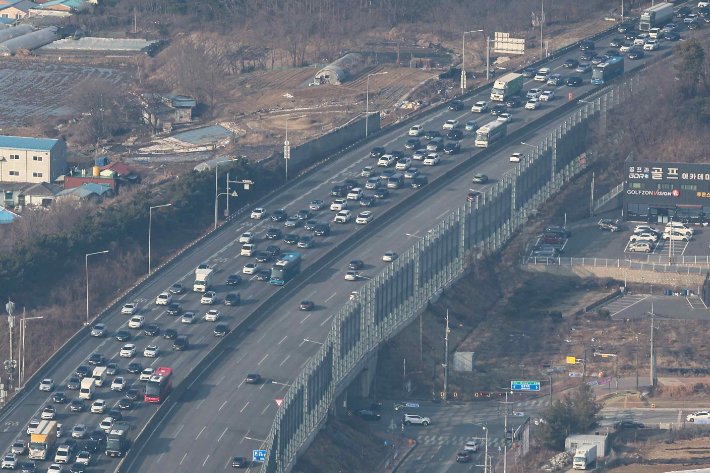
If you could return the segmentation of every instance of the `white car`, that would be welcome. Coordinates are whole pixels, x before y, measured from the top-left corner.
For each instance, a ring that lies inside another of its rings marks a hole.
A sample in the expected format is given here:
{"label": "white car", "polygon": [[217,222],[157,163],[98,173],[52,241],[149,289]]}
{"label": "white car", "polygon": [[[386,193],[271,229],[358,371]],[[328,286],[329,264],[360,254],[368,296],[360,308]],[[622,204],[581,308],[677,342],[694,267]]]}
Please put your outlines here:
{"label": "white car", "polygon": [[633,231],[634,234],[651,233],[657,234],[660,232],[656,229],[648,225],[636,225]]}
{"label": "white car", "polygon": [[46,378],[41,381],[39,385],[39,391],[43,391],[48,392],[52,391],[54,388],[54,383],[52,379],[48,378]]}
{"label": "white car", "polygon": [[243,274],[252,275],[256,273],[256,272],[259,268],[258,264],[254,263],[249,263],[245,264],[242,270]]}
{"label": "white car", "polygon": [[347,223],[351,221],[352,217],[351,212],[348,210],[340,210],[335,216],[333,221],[336,223]]}
{"label": "white car", "polygon": [[631,235],[630,240],[630,242],[645,242],[656,243],[658,239],[657,235],[653,233],[643,233],[639,234],[635,234]]}
{"label": "white car", "polygon": [[251,213],[250,218],[253,219],[259,220],[263,218],[266,214],[265,209],[261,208],[255,208]]}
{"label": "white car", "polygon": [[519,152],[515,152],[510,155],[509,160],[511,162],[520,162],[523,156],[523,154]]}
{"label": "white car", "polygon": [[130,358],[134,357],[136,352],[136,348],[135,344],[129,343],[127,343],[121,348],[119,353],[119,357],[124,358]]}
{"label": "white car", "polygon": [[542,82],[546,82],[547,78],[551,71],[549,68],[545,67],[540,69],[539,69],[534,77],[534,80],[537,81]]}
{"label": "white car", "polygon": [[149,345],[144,348],[143,356],[149,358],[155,358],[159,356],[159,347],[156,345]]}
{"label": "white car", "polygon": [[157,296],[156,301],[156,305],[162,305],[166,306],[170,304],[172,301],[172,295],[168,292],[162,292]]}
{"label": "white car", "polygon": [[478,441],[476,440],[470,440],[465,443],[464,447],[464,451],[469,452],[478,452],[480,445]]}
{"label": "white car", "polygon": [[142,327],[144,323],[144,316],[138,315],[134,315],[130,320],[128,324],[129,329],[130,328],[137,329],[143,328]]}
{"label": "white car", "polygon": [[400,171],[404,171],[408,169],[411,165],[411,158],[406,157],[400,159],[395,166],[395,169]]}
{"label": "white car", "polygon": [[440,159],[438,154],[436,153],[429,153],[425,158],[423,162],[423,164],[429,166],[433,166],[439,163]]}
{"label": "white car", "polygon": [[664,232],[668,232],[672,230],[676,232],[685,234],[691,237],[694,233],[693,229],[680,222],[670,222],[672,223],[667,223],[665,227]]}
{"label": "white car", "polygon": [[646,241],[639,241],[635,242],[630,242],[627,248],[627,251],[632,252],[641,252],[650,253],[653,249],[653,243]]}
{"label": "white car", "polygon": [[643,46],[643,50],[648,51],[653,51],[657,50],[659,46],[657,41],[656,40],[648,39],[650,40],[646,40],[645,44]]}
{"label": "white car", "polygon": [[70,462],[72,454],[73,447],[69,445],[65,444],[58,447],[54,459],[55,463],[66,464]]}
{"label": "white car", "polygon": [[541,94],[542,93],[542,89],[536,88],[531,88],[526,94],[526,99],[538,98]]}
{"label": "white car", "polygon": [[530,98],[526,103],[524,108],[527,110],[534,110],[538,109],[541,105],[540,101],[536,98]]}
{"label": "white car", "polygon": [[706,420],[710,419],[710,411],[700,411],[693,413],[686,416],[686,420],[689,422],[694,422],[698,420]]}
{"label": "white car", "polygon": [[255,244],[247,243],[248,244],[243,244],[240,251],[240,255],[243,256],[251,257],[256,250],[256,246]]}
{"label": "white car", "polygon": [[370,211],[363,211],[358,214],[355,223],[361,225],[363,225],[368,223],[372,220],[373,216],[372,212]]}
{"label": "white car", "polygon": [[90,409],[91,413],[102,414],[106,411],[107,407],[107,404],[105,400],[101,399],[96,399],[92,404]]}
{"label": "white car", "polygon": [[192,324],[194,323],[196,318],[194,312],[185,312],[181,318],[181,323],[186,324]]}
{"label": "white car", "polygon": [[156,369],[148,367],[150,368],[144,368],[141,373],[139,377],[139,381],[143,381],[147,382],[155,372],[155,370]]}
{"label": "white car", "polygon": [[419,149],[415,151],[412,156],[412,159],[417,160],[423,160],[426,154],[426,149]]}
{"label": "white car", "polygon": [[408,134],[408,136],[417,137],[421,135],[423,133],[424,129],[423,125],[414,125],[409,129]]}
{"label": "white car", "polygon": [[471,108],[471,112],[478,113],[482,113],[487,111],[488,109],[488,103],[485,101],[476,101]]}
{"label": "white car", "polygon": [[52,463],[48,468],[47,473],[62,473],[63,470],[61,465],[56,463]]}
{"label": "white car", "polygon": [[207,321],[215,322],[219,320],[220,318],[220,311],[216,309],[211,309],[206,312],[204,319]]}
{"label": "white car", "polygon": [[377,166],[382,167],[389,167],[395,164],[396,160],[395,156],[390,154],[384,154],[379,158],[377,162]]}
{"label": "white car", "polygon": [[345,281],[355,281],[359,280],[360,276],[358,272],[356,271],[347,271],[344,276]]}
{"label": "white car", "polygon": [[398,256],[396,252],[392,251],[388,251],[383,255],[382,260],[382,261],[387,262],[393,262]]}
{"label": "white car", "polygon": [[245,232],[240,235],[239,239],[239,243],[243,243],[245,244],[252,243],[254,239],[254,235],[253,232]]}
{"label": "white car", "polygon": [[445,130],[452,130],[458,127],[459,125],[459,121],[454,119],[449,119],[443,124],[442,128]]}
{"label": "white car", "polygon": [[501,121],[503,122],[510,123],[512,120],[512,116],[510,113],[504,112],[505,113],[501,113],[497,118],[497,121]]}
{"label": "white car", "polygon": [[363,177],[367,178],[371,177],[374,173],[374,170],[372,166],[364,166],[362,170],[360,176]]}
{"label": "white car", "polygon": [[26,431],[27,435],[30,435],[35,432],[36,429],[39,425],[40,421],[37,419],[32,419],[29,423],[27,428]]}
{"label": "white car", "polygon": [[356,187],[349,191],[346,197],[347,200],[351,200],[356,201],[360,200],[363,194],[363,192],[362,188]]}
{"label": "white car", "polygon": [[106,432],[110,431],[111,427],[113,426],[114,420],[111,416],[107,416],[100,422],[99,427],[100,429],[105,431]]}
{"label": "white car", "polygon": [[347,199],[338,198],[333,201],[330,206],[330,210],[333,211],[339,211],[347,209],[348,207]]}
{"label": "white car", "polygon": [[135,303],[128,303],[124,304],[120,312],[124,315],[134,315],[137,311],[137,304]]}
{"label": "white car", "polygon": [[213,305],[216,301],[216,293],[212,291],[208,291],[203,294],[203,295],[200,300],[200,303],[206,305]]}
{"label": "white car", "polygon": [[634,45],[632,44],[623,44],[619,49],[620,52],[622,53],[626,53],[630,52]]}
{"label": "white car", "polygon": [[41,419],[46,420],[51,420],[55,418],[56,412],[56,411],[54,407],[55,406],[49,405],[42,410],[41,415]]}
{"label": "white car", "polygon": [[16,454],[8,453],[3,458],[1,466],[2,469],[9,469],[13,470],[16,468],[17,464],[17,458]]}
{"label": "white car", "polygon": [[87,430],[86,426],[83,424],[77,424],[72,428],[71,437],[77,439],[82,439],[86,436]]}
{"label": "white car", "polygon": [[675,231],[664,231],[662,238],[669,241],[681,241],[685,242],[689,241],[692,237],[686,233],[682,233],[678,231],[674,230]]}
{"label": "white car", "polygon": [[540,102],[541,101],[546,102],[553,100],[554,96],[554,91],[550,90],[544,90],[539,97]]}
{"label": "white car", "polygon": [[83,451],[78,452],[75,461],[75,463],[80,464],[87,466],[91,463],[91,453],[87,451],[83,450]]}

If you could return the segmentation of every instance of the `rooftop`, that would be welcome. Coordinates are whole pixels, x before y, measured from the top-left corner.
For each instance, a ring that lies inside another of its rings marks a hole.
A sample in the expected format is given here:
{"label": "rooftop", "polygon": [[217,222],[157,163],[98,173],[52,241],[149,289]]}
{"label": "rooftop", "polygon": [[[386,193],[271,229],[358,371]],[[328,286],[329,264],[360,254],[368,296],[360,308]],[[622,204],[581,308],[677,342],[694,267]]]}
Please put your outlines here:
{"label": "rooftop", "polygon": [[54,139],[42,138],[7,136],[0,135],[0,148],[23,149],[37,151],[50,151],[59,140]]}

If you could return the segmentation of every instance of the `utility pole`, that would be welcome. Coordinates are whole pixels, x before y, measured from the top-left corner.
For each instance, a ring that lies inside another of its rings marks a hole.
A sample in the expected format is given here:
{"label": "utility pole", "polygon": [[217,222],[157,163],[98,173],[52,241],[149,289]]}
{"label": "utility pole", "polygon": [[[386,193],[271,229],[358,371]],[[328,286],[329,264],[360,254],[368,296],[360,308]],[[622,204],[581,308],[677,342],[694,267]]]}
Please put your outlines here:
{"label": "utility pole", "polygon": [[[508,392],[506,389],[505,394],[505,403],[504,426],[504,448],[503,469],[503,473],[507,473],[507,445],[508,423]],[[513,440],[511,434],[511,441]]]}
{"label": "utility pole", "polygon": [[651,342],[650,351],[650,382],[652,388],[656,386],[656,368],[654,348],[654,318],[653,305],[652,303],[651,314],[651,333],[650,344]]}
{"label": "utility pole", "polygon": [[14,317],[14,312],[15,304],[9,299],[5,306],[6,310],[8,314],[9,336],[9,345],[10,349],[9,356],[9,360],[5,362],[5,367],[8,374],[9,381],[8,383],[9,387],[8,390],[12,388],[13,382],[13,373],[14,369],[13,350],[13,339]]}
{"label": "utility pole", "polygon": [[446,318],[445,339],[445,361],[443,366],[444,368],[444,389],[443,400],[447,402],[448,394],[448,345],[449,323],[449,313],[447,308]]}
{"label": "utility pole", "polygon": [[544,48],[543,35],[544,13],[544,0],[541,0],[541,8],[540,29],[540,59],[544,59]]}
{"label": "utility pole", "polygon": [[591,185],[590,206],[590,216],[594,216],[594,194],[595,174],[593,171],[592,176]]}

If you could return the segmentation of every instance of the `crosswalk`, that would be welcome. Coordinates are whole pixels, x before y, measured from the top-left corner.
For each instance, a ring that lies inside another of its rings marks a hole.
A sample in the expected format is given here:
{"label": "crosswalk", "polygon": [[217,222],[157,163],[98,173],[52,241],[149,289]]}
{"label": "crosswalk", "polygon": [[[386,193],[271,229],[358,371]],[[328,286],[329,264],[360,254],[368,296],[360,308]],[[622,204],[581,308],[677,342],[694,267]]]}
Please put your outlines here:
{"label": "crosswalk", "polygon": [[[416,438],[418,448],[435,447],[454,446],[462,449],[466,442],[472,439],[472,437],[468,435],[418,435]],[[498,445],[502,448],[505,443],[503,437],[489,437],[488,442],[489,451],[498,449]],[[483,451],[484,446],[482,441],[479,452]]]}

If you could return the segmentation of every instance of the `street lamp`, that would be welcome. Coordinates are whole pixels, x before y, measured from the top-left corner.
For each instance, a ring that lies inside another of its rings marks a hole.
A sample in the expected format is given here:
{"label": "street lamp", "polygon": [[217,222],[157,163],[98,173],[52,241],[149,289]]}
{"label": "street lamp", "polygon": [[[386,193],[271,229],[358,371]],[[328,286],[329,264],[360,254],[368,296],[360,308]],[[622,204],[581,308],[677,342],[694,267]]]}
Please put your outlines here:
{"label": "street lamp", "polygon": [[109,252],[107,249],[103,251],[89,253],[85,254],[85,263],[86,285],[86,320],[85,325],[89,325],[89,281],[88,264],[88,260],[89,256],[99,255],[101,254],[105,254]]}
{"label": "street lamp", "polygon": [[462,66],[460,83],[461,93],[463,95],[465,91],[466,87],[466,81],[465,58],[465,35],[476,32],[483,32],[482,28],[476,30],[466,31],[462,33]]}
{"label": "street lamp", "polygon": [[290,143],[288,139],[288,122],[289,118],[287,115],[285,125],[285,134],[284,149],[283,154],[284,152],[285,166],[285,181],[288,182],[288,163],[290,159]]}
{"label": "street lamp", "polygon": [[488,429],[486,424],[474,423],[472,424],[480,427],[485,431],[484,452],[484,473],[488,473],[489,462],[488,453]]}
{"label": "street lamp", "polygon": [[152,210],[158,208],[167,207],[173,205],[170,203],[166,204],[163,204],[149,207],[149,223],[148,246],[148,274],[152,273],[151,258],[151,242],[152,220]]}
{"label": "street lamp", "polygon": [[[231,157],[226,161],[215,163],[215,187],[214,210],[214,229],[217,230],[218,218],[218,200],[221,195],[227,195],[236,196],[238,195],[236,191],[232,193],[227,192],[221,193],[218,192],[218,167],[219,165],[231,162],[239,159]],[[241,180],[230,181],[227,175],[227,188],[229,187],[229,183],[243,184],[245,190],[248,190],[254,182],[250,180]]]}
{"label": "street lamp", "polygon": [[369,80],[371,76],[379,75],[383,75],[388,73],[388,71],[383,71],[375,73],[371,73],[367,75],[366,88],[366,104],[365,127],[365,137],[369,136],[368,135],[368,128],[369,106]]}

